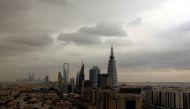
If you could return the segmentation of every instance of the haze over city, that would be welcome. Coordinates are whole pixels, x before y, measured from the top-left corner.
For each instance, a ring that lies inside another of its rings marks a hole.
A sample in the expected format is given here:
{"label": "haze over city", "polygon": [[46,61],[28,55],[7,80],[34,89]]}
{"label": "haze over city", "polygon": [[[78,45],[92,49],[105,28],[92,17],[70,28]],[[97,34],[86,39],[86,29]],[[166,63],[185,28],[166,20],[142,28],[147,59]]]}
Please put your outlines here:
{"label": "haze over city", "polygon": [[110,47],[113,45],[116,60],[118,81],[121,82],[142,82],[147,81],[170,82],[189,82],[190,74],[189,75],[190,63],[190,49],[189,45],[190,39],[190,13],[189,0],[121,0],[117,1],[113,0],[96,0],[92,1],[86,0],[0,0],[0,81],[14,81],[18,78],[27,77],[28,74],[34,73],[38,77],[42,77],[47,74],[48,74],[51,80],[57,80],[57,73],[62,69],[63,63],[68,62],[70,63],[70,77],[74,77],[81,66],[82,60],[85,65],[85,74],[88,79],[88,71],[92,66],[97,65],[100,67],[102,73],[106,73],[110,51]]}

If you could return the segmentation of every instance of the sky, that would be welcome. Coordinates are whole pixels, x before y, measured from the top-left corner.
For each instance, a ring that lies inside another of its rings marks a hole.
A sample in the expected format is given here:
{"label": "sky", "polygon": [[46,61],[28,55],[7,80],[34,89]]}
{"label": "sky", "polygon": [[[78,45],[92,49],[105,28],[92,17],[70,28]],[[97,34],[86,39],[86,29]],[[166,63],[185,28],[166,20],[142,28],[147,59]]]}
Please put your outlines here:
{"label": "sky", "polygon": [[119,82],[143,82],[147,81],[160,82],[190,82],[190,5],[190,0],[92,0],[10,0],[0,0],[0,81],[14,81],[18,78],[27,78],[28,75],[34,72],[35,76],[42,78],[49,74],[51,80],[55,81],[57,78],[58,72],[62,70],[63,63],[70,63],[70,77],[76,77],[76,73],[80,69],[82,61],[85,63],[85,78],[88,79],[88,75],[89,69],[93,66],[99,66],[101,70],[101,73],[107,73],[107,67],[111,45],[113,45],[115,54],[118,77]]}

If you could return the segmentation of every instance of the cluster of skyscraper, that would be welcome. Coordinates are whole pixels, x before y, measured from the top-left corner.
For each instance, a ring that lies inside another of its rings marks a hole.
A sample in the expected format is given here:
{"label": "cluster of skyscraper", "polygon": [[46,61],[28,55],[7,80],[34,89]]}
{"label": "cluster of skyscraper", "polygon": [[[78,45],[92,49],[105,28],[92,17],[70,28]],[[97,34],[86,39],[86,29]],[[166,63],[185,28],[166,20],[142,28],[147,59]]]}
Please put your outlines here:
{"label": "cluster of skyscraper", "polygon": [[117,75],[115,59],[114,54],[113,47],[111,47],[110,57],[109,60],[108,65],[107,74],[101,74],[100,71],[99,67],[95,66],[92,67],[89,71],[89,80],[84,80],[85,77],[84,72],[84,65],[82,62],[82,66],[80,72],[78,72],[76,79],[76,85],[77,89],[76,87],[78,93],[82,92],[81,91],[81,88],[87,86],[94,87],[92,88],[103,87],[116,87],[117,85]]}
{"label": "cluster of skyscraper", "polygon": [[[69,82],[69,63],[64,63],[63,72],[63,77],[60,71],[58,74],[58,88],[59,90],[64,92],[64,89],[68,89],[68,86],[71,85],[72,91],[76,91],[75,92],[80,94],[81,92],[81,88],[85,86],[89,86],[94,88],[101,87],[116,87],[117,85],[117,75],[116,64],[115,60],[113,47],[111,47],[111,50],[108,64],[107,73],[108,74],[101,74],[100,71],[99,67],[95,66],[92,67],[89,71],[89,80],[85,80],[84,67],[84,65],[82,61],[82,66],[80,70],[77,74],[76,77],[76,83],[74,85]],[[66,92],[68,92],[67,90]]]}

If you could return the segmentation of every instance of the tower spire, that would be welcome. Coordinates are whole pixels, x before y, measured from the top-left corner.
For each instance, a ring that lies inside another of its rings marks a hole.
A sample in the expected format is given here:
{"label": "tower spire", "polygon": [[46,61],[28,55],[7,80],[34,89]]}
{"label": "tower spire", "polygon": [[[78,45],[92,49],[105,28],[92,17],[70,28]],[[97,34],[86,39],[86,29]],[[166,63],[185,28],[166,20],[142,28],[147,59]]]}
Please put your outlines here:
{"label": "tower spire", "polygon": [[110,59],[114,59],[114,53],[113,46],[111,46],[110,57]]}

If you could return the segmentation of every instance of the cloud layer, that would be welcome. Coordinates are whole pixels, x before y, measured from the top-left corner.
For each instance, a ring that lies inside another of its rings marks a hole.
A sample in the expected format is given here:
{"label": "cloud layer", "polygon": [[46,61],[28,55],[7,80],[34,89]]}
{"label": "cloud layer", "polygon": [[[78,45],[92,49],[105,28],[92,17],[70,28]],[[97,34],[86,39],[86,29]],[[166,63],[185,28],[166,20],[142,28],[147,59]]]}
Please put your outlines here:
{"label": "cloud layer", "polygon": [[87,45],[102,44],[103,42],[101,38],[104,37],[123,37],[127,36],[127,35],[125,31],[122,27],[121,25],[114,23],[103,22],[101,23],[96,24],[98,25],[93,26],[89,27],[91,26],[81,27],[77,32],[69,33],[62,33],[59,35],[57,40],[62,41],[64,41],[64,43],[71,43],[69,42],[74,43],[80,45]]}
{"label": "cloud layer", "polygon": [[[188,81],[185,77],[190,76],[187,72],[180,76],[181,71],[175,70],[175,68],[183,67],[188,68],[190,65],[189,55],[190,27],[189,18],[190,20],[190,13],[189,0],[160,0],[155,2],[154,0],[121,0],[117,1],[113,0],[94,0],[96,1],[83,0],[79,1],[73,0],[0,0],[0,68],[0,80],[14,80],[18,77],[26,77],[30,72],[35,72],[42,76],[46,74],[50,74],[53,80],[57,80],[57,73],[62,67],[62,63],[67,62],[71,63],[71,76],[74,77],[80,65],[80,61],[84,60],[86,69],[86,74],[88,74],[88,69],[95,65],[99,65],[103,73],[106,72],[109,55],[110,46],[113,45],[115,50],[119,81],[132,80],[137,80],[148,81],[149,74],[152,76],[152,80],[159,81],[163,80],[178,81]],[[175,75],[172,80],[171,75],[163,73],[163,69]],[[167,69],[173,69],[171,71]],[[181,77],[181,79],[176,77]]]}

